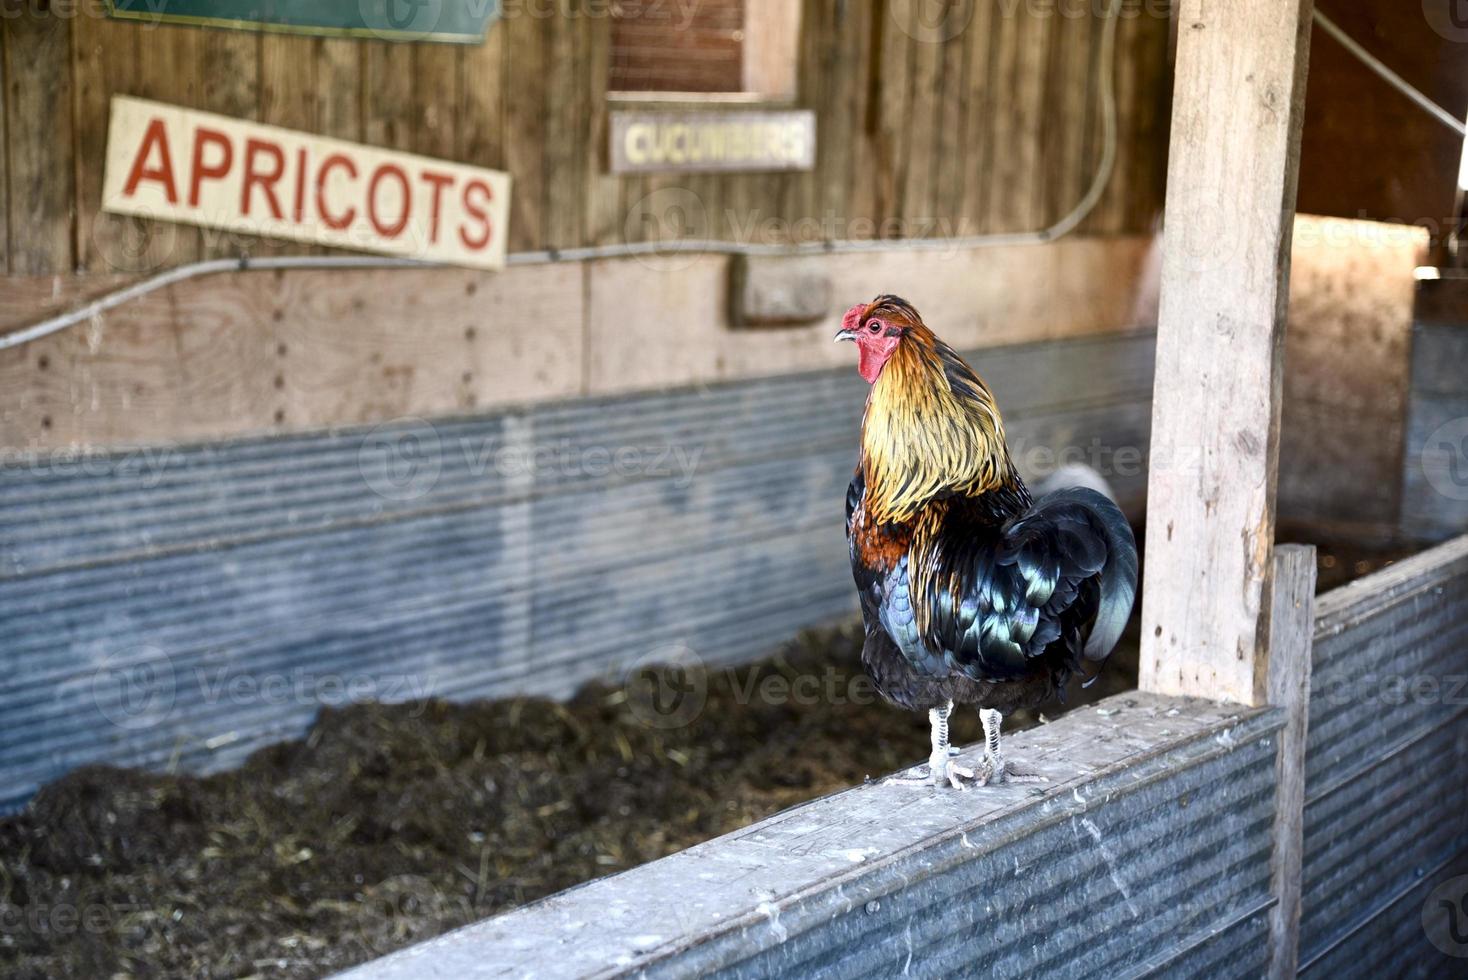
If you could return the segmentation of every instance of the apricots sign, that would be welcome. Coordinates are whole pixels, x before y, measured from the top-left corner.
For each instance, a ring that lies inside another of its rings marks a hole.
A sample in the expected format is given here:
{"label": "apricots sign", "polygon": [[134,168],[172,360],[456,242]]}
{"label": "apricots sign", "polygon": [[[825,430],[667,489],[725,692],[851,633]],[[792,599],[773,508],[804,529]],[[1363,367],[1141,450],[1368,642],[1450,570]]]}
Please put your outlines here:
{"label": "apricots sign", "polygon": [[504,264],[510,188],[510,175],[500,172],[337,140],[129,97],[113,97],[103,192],[104,211],[304,242],[480,268],[500,268]]}

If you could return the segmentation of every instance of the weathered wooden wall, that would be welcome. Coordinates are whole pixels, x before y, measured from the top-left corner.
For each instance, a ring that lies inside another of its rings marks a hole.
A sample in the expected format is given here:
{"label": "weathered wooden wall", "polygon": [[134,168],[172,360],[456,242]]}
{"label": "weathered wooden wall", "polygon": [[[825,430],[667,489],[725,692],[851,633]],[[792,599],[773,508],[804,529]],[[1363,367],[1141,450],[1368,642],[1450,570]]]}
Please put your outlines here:
{"label": "weathered wooden wall", "polygon": [[[71,329],[0,353],[0,450],[35,451],[217,439],[477,410],[514,403],[754,377],[839,365],[855,376],[851,351],[830,343],[842,308],[887,290],[902,291],[950,342],[968,348],[1092,335],[1128,328],[1145,238],[1070,237],[1052,245],[931,252],[876,252],[816,257],[812,263],[829,277],[833,300],[828,318],[811,325],[777,330],[731,330],[728,318],[728,257],[678,256],[675,269],[631,259],[524,266],[494,274],[462,269],[412,269],[387,273],[302,270],[233,273],[182,282]],[[90,276],[59,284],[48,277],[11,278],[18,288],[0,292],[0,319],[37,316],[59,285],[83,295]]]}
{"label": "weathered wooden wall", "polygon": [[[702,203],[710,234],[728,238],[844,237],[905,236],[1038,228],[1070,210],[1098,163],[1101,118],[1092,85],[1102,26],[1092,9],[983,0],[955,4],[938,30],[920,20],[927,5],[900,0],[804,0],[798,104],[818,111],[819,165],[809,174],[618,178],[604,174],[611,27],[608,4],[589,0],[550,5],[512,4],[482,45],[464,47],[313,38],[120,22],[100,17],[98,0],[50,7],[46,0],[8,0],[0,26],[5,77],[0,266],[14,274],[138,272],[206,257],[309,250],[189,227],[143,223],[98,213],[109,101],[120,93],[507,170],[515,176],[510,249],[527,250],[643,238],[657,229],[642,201],[661,188],[684,187]],[[1084,232],[1144,231],[1160,207],[1166,120],[1168,23],[1158,4],[1128,2],[1118,38],[1120,141],[1117,177]]]}

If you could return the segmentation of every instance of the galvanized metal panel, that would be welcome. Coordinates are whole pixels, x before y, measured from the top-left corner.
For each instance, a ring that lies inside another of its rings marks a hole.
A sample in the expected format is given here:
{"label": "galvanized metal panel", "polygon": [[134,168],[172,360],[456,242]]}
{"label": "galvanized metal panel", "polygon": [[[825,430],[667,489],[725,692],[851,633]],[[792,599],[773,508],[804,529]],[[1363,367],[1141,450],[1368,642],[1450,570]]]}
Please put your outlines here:
{"label": "galvanized metal panel", "polygon": [[1310,980],[1377,980],[1386,976],[1399,980],[1437,980],[1468,975],[1468,964],[1462,954],[1468,953],[1468,946],[1461,944],[1448,946],[1456,956],[1425,941],[1424,913],[1440,912],[1427,906],[1435,887],[1450,879],[1468,875],[1468,851],[1456,855],[1440,866],[1416,869],[1419,875],[1397,894],[1383,896],[1379,913],[1358,923],[1354,930],[1340,933],[1338,940],[1301,961],[1299,975]]}
{"label": "galvanized metal panel", "polygon": [[828,797],[666,859],[567,892],[371,963],[345,975],[353,980],[518,975],[563,976],[865,977],[978,975],[1004,977],[1259,976],[1265,955],[1275,744],[1282,713],[1246,711],[1190,700],[1129,693],[1106,701],[1105,712],[1081,711],[1009,739],[1009,751],[1052,777],[1043,787],[1003,786],[963,792],[873,785]]}
{"label": "galvanized metal panel", "polygon": [[[117,452],[100,458],[4,460],[0,468],[0,642],[10,668],[0,680],[0,809],[24,800],[39,783],[86,761],[199,769],[236,762],[255,745],[301,731],[315,711],[317,699],[221,695],[221,678],[253,686],[301,677],[360,681],[380,697],[391,683],[435,696],[564,695],[583,681],[614,675],[640,656],[676,643],[715,663],[756,656],[802,628],[855,612],[840,522],[866,385],[844,369],[677,390],[572,400],[482,414],[209,445]],[[1001,348],[973,355],[1005,405],[1015,445],[1145,451],[1151,380],[1150,334]],[[1146,473],[1138,464],[1112,474],[1124,499],[1140,499]],[[630,465],[591,465],[621,452]]]}
{"label": "galvanized metal panel", "polygon": [[[1421,908],[1404,899],[1429,875],[1468,849],[1468,639],[1468,538],[1460,538],[1322,597],[1318,603],[1308,741],[1301,961],[1312,975],[1378,976],[1364,965],[1387,962],[1406,975],[1437,955],[1420,927]],[[1389,934],[1401,940],[1385,962],[1374,945]]]}
{"label": "galvanized metal panel", "polygon": [[1409,392],[1407,438],[1403,462],[1402,522],[1405,532],[1430,540],[1439,540],[1468,531],[1468,452],[1463,442],[1468,433],[1468,328],[1456,323],[1418,323],[1413,330],[1411,383]]}

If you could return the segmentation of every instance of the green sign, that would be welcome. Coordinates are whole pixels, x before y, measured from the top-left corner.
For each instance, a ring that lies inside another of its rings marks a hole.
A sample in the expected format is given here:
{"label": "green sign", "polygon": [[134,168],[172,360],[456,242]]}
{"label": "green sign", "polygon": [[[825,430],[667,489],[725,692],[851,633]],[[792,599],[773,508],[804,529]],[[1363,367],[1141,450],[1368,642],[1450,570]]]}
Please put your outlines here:
{"label": "green sign", "polygon": [[500,15],[500,0],[107,0],[112,17],[154,22],[333,36],[348,36],[394,40],[476,43],[482,40],[488,27]]}

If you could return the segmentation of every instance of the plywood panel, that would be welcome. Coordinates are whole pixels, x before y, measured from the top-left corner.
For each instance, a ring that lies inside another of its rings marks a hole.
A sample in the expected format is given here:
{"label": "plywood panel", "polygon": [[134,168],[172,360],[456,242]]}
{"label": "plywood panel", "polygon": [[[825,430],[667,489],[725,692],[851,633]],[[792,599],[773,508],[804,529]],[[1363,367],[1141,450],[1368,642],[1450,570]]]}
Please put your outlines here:
{"label": "plywood panel", "polygon": [[311,428],[412,415],[443,414],[487,405],[576,394],[581,388],[583,301],[580,268],[572,265],[535,267],[494,274],[457,270],[396,271],[392,290],[382,289],[380,272],[237,273],[194,280],[156,293],[84,325],[0,354],[0,389],[12,393],[0,413],[0,445],[9,448],[150,443]]}
{"label": "plywood panel", "polygon": [[[813,258],[832,280],[833,302],[829,317],[821,323],[777,332],[725,330],[725,260],[718,257],[693,257],[676,277],[654,262],[630,260],[603,261],[591,265],[588,358],[591,392],[624,391],[671,383],[688,383],[851,364],[852,352],[830,342],[844,308],[879,292],[896,291],[912,302],[938,334],[958,348],[972,348],[1004,343],[1083,336],[1129,328],[1137,274],[1147,253],[1145,239],[1070,240],[1046,246],[977,249],[951,253],[886,252]],[[678,343],[669,343],[662,323],[679,323]]]}

